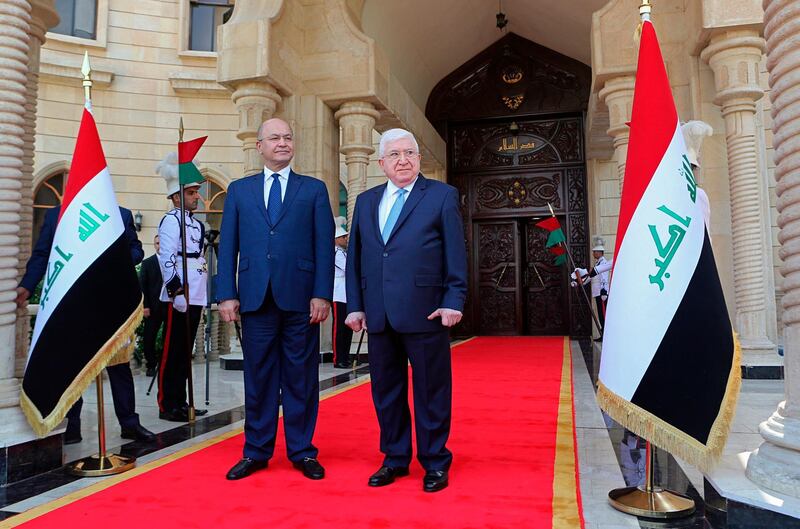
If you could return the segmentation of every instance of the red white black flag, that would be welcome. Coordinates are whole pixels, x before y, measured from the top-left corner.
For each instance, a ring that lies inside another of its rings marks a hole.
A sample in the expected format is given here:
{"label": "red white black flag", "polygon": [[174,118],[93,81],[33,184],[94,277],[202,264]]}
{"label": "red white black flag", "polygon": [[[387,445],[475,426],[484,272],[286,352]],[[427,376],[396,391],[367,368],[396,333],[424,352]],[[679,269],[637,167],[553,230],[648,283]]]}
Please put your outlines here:
{"label": "red white black flag", "polygon": [[21,407],[37,435],[44,435],[61,422],[69,409],[90,383],[107,364],[127,361],[133,344],[131,338],[142,317],[142,297],[110,176],[93,116],[85,108],[82,119],[45,276],[21,392]]}
{"label": "red white black flag", "polygon": [[650,21],[643,22],[632,113],[630,140],[618,225],[614,269],[606,315],[598,393],[599,405],[626,428],[693,464],[707,469],[721,453],[726,441],[740,384],[739,350],[731,326],[694,179],[655,31]]}

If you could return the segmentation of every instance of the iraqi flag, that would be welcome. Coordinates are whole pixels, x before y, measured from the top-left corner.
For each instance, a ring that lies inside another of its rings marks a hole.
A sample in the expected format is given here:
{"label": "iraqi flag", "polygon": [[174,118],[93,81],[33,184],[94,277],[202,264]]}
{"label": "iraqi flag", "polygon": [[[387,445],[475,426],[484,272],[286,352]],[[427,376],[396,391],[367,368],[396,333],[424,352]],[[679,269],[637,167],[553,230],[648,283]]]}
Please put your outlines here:
{"label": "iraqi flag", "polygon": [[724,449],[740,385],[739,349],[732,330],[693,175],[653,24],[643,22],[631,123],[630,141],[619,217],[613,275],[608,302],[597,397],[601,407],[615,420],[655,445],[707,470]]}
{"label": "iraqi flag", "polygon": [[142,296],[125,234],[125,230],[93,116],[85,108],[82,119],[45,276],[20,397],[22,409],[35,432],[42,437],[60,423],[69,409],[106,365],[128,360],[133,343],[131,338],[142,317]]}

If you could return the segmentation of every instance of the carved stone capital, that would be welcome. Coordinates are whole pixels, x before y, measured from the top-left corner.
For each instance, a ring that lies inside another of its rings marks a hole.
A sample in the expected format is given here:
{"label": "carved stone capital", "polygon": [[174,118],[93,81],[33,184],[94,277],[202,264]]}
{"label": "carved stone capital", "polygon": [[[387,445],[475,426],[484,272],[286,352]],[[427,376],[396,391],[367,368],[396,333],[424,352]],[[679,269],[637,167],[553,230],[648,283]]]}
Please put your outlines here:
{"label": "carved stone capital", "polygon": [[607,132],[616,142],[618,138],[623,137],[627,138],[629,135],[629,129],[627,125],[631,117],[635,80],[635,76],[621,76],[610,79],[606,82],[604,87],[598,93],[598,97],[605,103],[609,110],[609,128]]}
{"label": "carved stone capital", "polygon": [[366,189],[367,170],[370,157],[375,151],[372,141],[373,129],[380,114],[371,103],[359,101],[343,103],[334,116],[339,122],[342,132],[341,137],[340,152],[345,155],[345,161],[347,168],[347,186],[348,192],[347,211],[348,227],[351,223],[356,197]]}
{"label": "carved stone capital", "polygon": [[243,150],[245,155],[244,164],[245,175],[255,172],[262,167],[263,162],[256,148],[258,130],[261,124],[273,116],[281,97],[274,86],[262,81],[244,81],[236,84],[232,96],[232,100],[239,114],[239,128],[236,137],[243,142]]}
{"label": "carved stone capital", "polygon": [[714,100],[715,104],[722,106],[725,113],[728,105],[751,104],[755,112],[755,102],[763,97],[764,91],[759,83],[759,66],[765,47],[765,40],[754,30],[736,30],[723,32],[713,36],[709,44],[701,53],[701,59],[708,63],[714,73],[715,83],[717,93]]}

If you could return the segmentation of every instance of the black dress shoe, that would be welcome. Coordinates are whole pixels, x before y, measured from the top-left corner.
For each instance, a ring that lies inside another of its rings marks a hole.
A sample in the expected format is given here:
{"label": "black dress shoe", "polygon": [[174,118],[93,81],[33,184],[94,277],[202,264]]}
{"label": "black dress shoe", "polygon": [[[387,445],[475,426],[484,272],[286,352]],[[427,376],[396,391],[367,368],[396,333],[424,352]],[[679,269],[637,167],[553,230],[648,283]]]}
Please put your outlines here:
{"label": "black dress shoe", "polygon": [[394,482],[397,477],[407,476],[409,473],[408,467],[393,467],[383,466],[369,478],[368,485],[372,487],[379,487],[388,485]]}
{"label": "black dress shoe", "polygon": [[238,463],[231,468],[226,475],[226,479],[231,480],[236,480],[244,478],[258,470],[268,468],[268,460],[260,461],[245,457],[241,459]]}
{"label": "black dress shoe", "polygon": [[146,369],[146,377],[151,377],[155,376],[156,371],[154,370],[156,369],[151,367]]}
{"label": "black dress shoe", "polygon": [[448,480],[448,472],[441,470],[427,470],[423,480],[423,490],[426,492],[434,492],[439,491],[447,487],[449,483]]}
{"label": "black dress shoe", "polygon": [[121,438],[145,442],[150,442],[156,440],[156,435],[142,426],[140,423],[132,427],[123,427],[121,431]]}
{"label": "black dress shoe", "polygon": [[[208,409],[201,409],[195,408],[195,416],[197,417],[206,415],[208,413]],[[187,418],[188,416],[188,405],[181,408],[181,411],[187,414]]]}
{"label": "black dress shoe", "polygon": [[335,363],[334,366],[335,368],[342,369],[349,369],[352,367],[351,364],[341,363]]}
{"label": "black dress shoe", "polygon": [[188,415],[186,411],[178,409],[174,410],[164,411],[159,411],[159,418],[163,420],[174,422],[188,422]]}
{"label": "black dress shoe", "polygon": [[308,479],[317,480],[323,479],[325,475],[325,471],[317,459],[305,457],[302,461],[293,462],[293,466],[297,469],[302,470],[304,476],[308,478]]}

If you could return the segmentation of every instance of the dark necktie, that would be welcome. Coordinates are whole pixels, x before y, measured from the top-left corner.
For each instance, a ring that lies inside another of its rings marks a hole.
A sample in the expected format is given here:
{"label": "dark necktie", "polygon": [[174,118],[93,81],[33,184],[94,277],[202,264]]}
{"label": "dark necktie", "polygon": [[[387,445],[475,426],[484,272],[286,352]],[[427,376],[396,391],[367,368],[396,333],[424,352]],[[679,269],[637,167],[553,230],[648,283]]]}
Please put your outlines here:
{"label": "dark necktie", "polygon": [[280,178],[278,173],[275,173],[270,176],[273,180],[269,193],[267,211],[270,222],[273,226],[276,224],[280,216],[282,208],[282,191]]}

